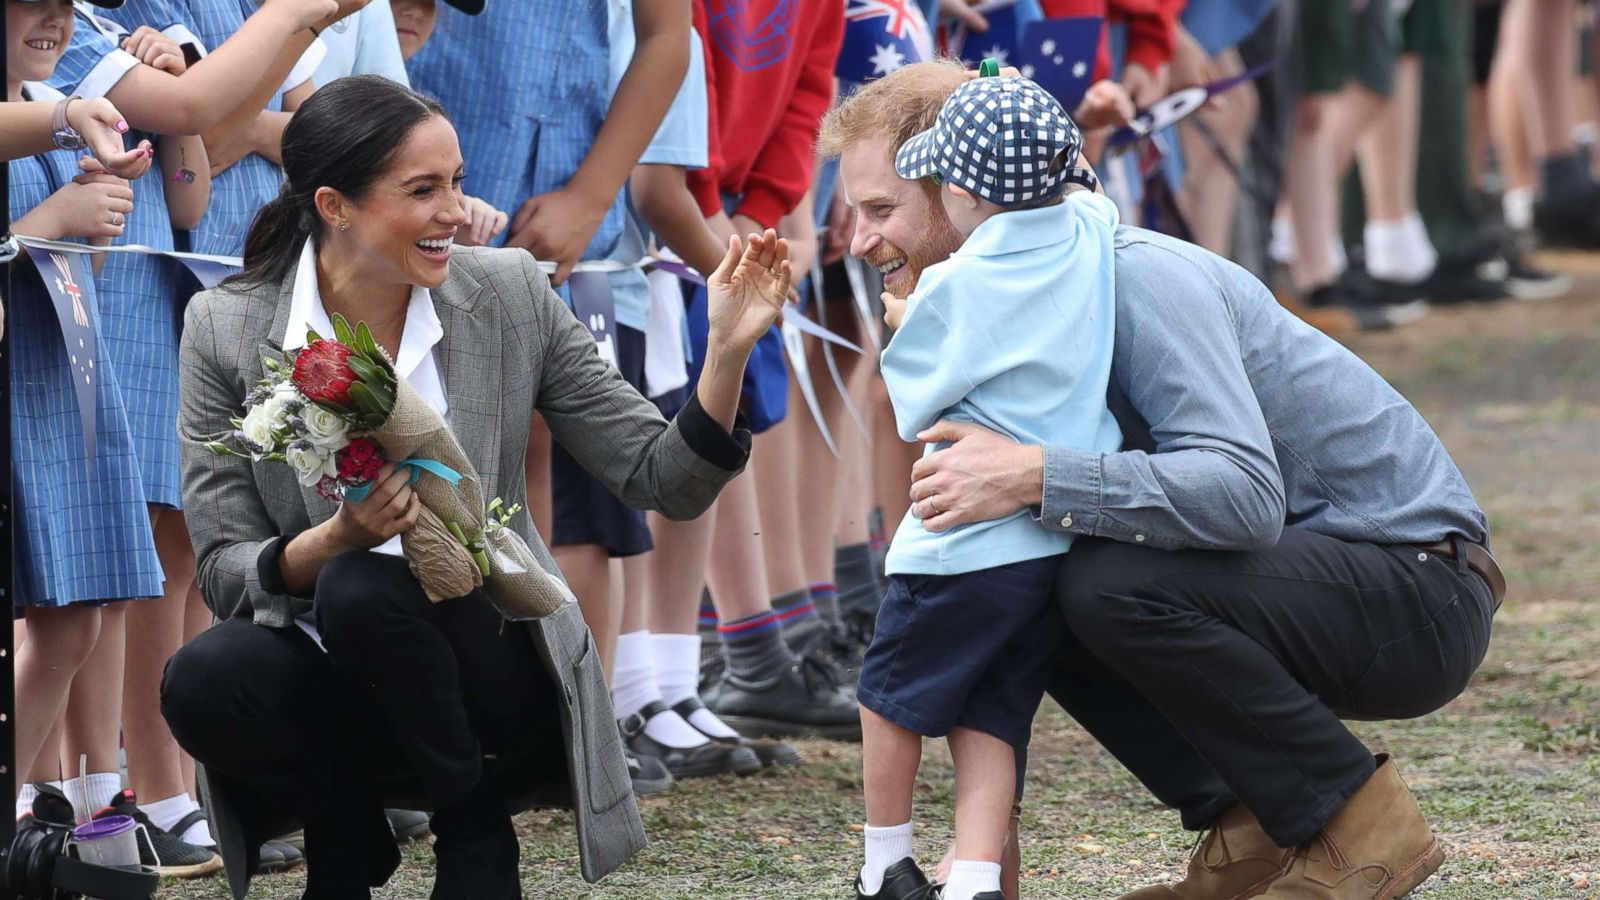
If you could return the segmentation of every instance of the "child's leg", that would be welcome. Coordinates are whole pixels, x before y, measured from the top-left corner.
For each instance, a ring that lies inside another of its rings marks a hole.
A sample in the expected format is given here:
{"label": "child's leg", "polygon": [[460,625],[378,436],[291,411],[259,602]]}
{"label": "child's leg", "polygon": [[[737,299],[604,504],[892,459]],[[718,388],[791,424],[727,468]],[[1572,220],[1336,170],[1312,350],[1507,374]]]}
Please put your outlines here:
{"label": "child's leg", "polygon": [[[16,657],[16,695],[18,702],[15,760],[18,771],[31,774],[49,735],[59,722],[65,710],[73,677],[93,649],[99,636],[102,611],[97,607],[76,605],[58,608],[32,607],[27,609],[27,638]],[[53,752],[44,763],[49,772],[57,769]]]}
{"label": "child's leg", "polygon": [[867,811],[865,838],[865,862],[861,871],[862,890],[869,895],[877,893],[882,884],[884,873],[889,866],[912,855],[912,794],[921,758],[921,736],[894,723],[862,706],[864,791]]}
{"label": "child's leg", "polygon": [[965,727],[957,727],[951,731],[948,739],[956,770],[956,842],[955,859],[944,896],[948,900],[968,900],[981,893],[1001,890],[1000,869],[1016,793],[1015,753],[1012,747],[997,737]]}

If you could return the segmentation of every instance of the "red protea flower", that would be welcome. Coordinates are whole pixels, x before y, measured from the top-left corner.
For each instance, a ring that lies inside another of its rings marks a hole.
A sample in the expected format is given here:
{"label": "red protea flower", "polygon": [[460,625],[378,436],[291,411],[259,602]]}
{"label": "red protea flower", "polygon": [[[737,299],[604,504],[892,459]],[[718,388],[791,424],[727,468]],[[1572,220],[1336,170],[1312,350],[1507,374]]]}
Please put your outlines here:
{"label": "red protea flower", "polygon": [[348,390],[358,378],[347,362],[352,353],[351,348],[337,341],[323,339],[312,342],[300,351],[295,359],[292,376],[293,382],[308,399],[314,402],[332,404],[348,409],[354,406]]}
{"label": "red protea flower", "polygon": [[385,462],[381,449],[375,441],[367,437],[356,437],[337,454],[337,464],[340,480],[346,484],[357,485],[365,484],[374,480]]}

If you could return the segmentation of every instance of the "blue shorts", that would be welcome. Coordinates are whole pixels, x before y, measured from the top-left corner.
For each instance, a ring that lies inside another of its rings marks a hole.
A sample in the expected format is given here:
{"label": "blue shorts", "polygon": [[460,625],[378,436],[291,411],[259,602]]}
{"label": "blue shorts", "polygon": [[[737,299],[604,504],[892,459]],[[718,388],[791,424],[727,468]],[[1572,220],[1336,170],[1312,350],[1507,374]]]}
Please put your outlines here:
{"label": "blue shorts", "polygon": [[943,737],[957,725],[992,735],[1012,745],[1021,761],[1031,735],[1032,721],[1042,699],[1049,665],[1063,626],[1051,592],[1062,557],[1058,555],[954,575],[893,575],[878,614],[875,636],[865,655],[857,693],[860,704],[901,727],[928,737]]}
{"label": "blue shorts", "polygon": [[[653,546],[644,513],[627,506],[593,476],[557,442],[552,446],[551,457],[552,528],[551,545],[596,545],[605,548],[611,557],[625,557],[649,552]],[[644,381],[645,335],[640,331],[618,324],[616,333],[618,367],[625,380],[642,392]]]}

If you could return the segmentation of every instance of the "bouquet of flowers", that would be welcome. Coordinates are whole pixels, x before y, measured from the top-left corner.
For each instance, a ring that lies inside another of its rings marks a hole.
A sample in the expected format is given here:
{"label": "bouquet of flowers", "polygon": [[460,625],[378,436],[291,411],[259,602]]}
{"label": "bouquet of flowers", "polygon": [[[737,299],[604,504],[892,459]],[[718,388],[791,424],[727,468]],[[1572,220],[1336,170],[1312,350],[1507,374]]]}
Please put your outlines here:
{"label": "bouquet of flowers", "polygon": [[310,332],[306,347],[279,359],[264,357],[266,376],[248,393],[243,417],[231,420],[235,429],[229,439],[206,444],[213,453],[289,464],[300,482],[328,499],[363,500],[380,469],[390,461],[411,470],[412,486],[423,506],[415,526],[402,537],[403,552],[431,601],[463,596],[482,584],[501,613],[514,620],[550,615],[572,596],[559,579],[544,571],[521,536],[509,525],[521,507],[506,507],[498,497],[486,505],[477,474],[439,414],[395,373],[393,363],[375,342],[364,322],[352,328],[342,316],[335,315],[333,340]]}

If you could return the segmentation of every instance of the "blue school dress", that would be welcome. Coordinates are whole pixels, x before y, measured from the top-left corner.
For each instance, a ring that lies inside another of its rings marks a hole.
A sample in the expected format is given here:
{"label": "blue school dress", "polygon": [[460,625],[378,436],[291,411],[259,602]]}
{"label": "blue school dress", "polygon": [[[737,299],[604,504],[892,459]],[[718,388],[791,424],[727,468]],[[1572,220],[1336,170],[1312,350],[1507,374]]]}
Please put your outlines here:
{"label": "blue school dress", "polygon": [[[111,253],[95,281],[100,300],[100,351],[114,366],[122,385],[122,395],[132,430],[146,499],[151,503],[181,509],[181,489],[178,433],[178,350],[181,325],[180,310],[194,284],[182,276],[181,265],[167,257]],[[49,85],[65,94],[98,95],[110,90],[125,70],[114,59],[121,54],[115,36],[103,25],[79,11],[72,41]],[[145,176],[132,182],[134,207],[116,244],[141,244],[160,250],[174,250],[174,237],[166,205],[159,161]],[[158,140],[154,134],[130,133],[129,145],[145,139]]]}
{"label": "blue school dress", "polygon": [[[138,460],[114,362],[103,352],[97,369],[97,447],[92,457],[85,449],[71,369],[54,309],[37,273],[19,270],[13,277],[10,304],[13,474],[17,517],[15,605],[51,607],[161,596],[164,577],[154,544]],[[9,202],[13,218],[20,218],[77,174],[75,154],[60,151],[11,162]],[[86,293],[86,307],[103,322],[97,303]]]}

